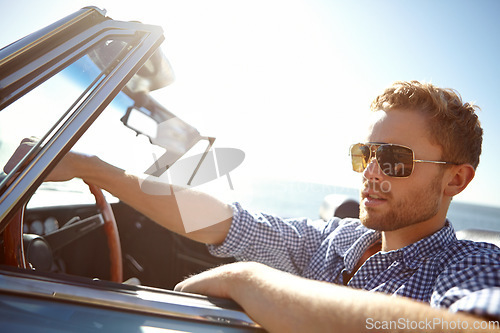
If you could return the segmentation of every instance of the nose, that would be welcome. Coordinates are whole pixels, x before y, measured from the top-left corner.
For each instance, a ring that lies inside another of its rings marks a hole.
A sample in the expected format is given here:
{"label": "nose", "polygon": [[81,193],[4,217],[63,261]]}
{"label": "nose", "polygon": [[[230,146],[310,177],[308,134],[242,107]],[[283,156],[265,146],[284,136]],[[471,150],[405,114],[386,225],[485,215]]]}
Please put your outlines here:
{"label": "nose", "polygon": [[375,158],[376,157],[372,157],[368,162],[367,166],[363,172],[363,178],[364,178],[371,181],[381,181],[383,177],[383,175],[382,171]]}

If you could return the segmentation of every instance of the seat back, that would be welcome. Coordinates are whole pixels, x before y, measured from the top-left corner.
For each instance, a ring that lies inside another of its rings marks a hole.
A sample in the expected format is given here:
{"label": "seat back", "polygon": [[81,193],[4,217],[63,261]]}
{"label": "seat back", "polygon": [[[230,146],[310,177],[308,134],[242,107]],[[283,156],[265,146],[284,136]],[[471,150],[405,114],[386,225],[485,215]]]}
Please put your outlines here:
{"label": "seat back", "polygon": [[480,242],[486,242],[494,244],[500,248],[500,231],[493,231],[478,229],[464,229],[456,232],[457,237],[458,239],[469,240]]}

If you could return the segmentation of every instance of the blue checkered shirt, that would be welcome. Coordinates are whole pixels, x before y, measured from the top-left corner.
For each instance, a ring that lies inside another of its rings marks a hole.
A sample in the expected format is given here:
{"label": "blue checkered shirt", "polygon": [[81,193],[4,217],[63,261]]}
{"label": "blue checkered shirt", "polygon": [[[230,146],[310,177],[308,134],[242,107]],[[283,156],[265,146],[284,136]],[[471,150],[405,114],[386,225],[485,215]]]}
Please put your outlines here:
{"label": "blue checkered shirt", "polygon": [[[447,308],[452,312],[463,311],[482,316],[500,318],[500,249],[492,244],[461,240],[457,240],[453,227],[448,222],[442,229],[430,236],[398,250],[386,252],[379,252],[372,256],[361,266],[348,283],[350,287],[409,297],[413,299],[429,303],[432,307]],[[276,216],[261,213],[252,215],[236,202],[233,206],[233,222],[228,235],[220,246],[209,246],[210,252],[217,256],[234,257],[239,260],[260,262],[275,268],[308,278],[342,284],[344,274],[351,272],[367,248],[381,239],[380,232],[365,227],[356,219],[343,219],[333,218],[328,222],[305,219],[282,219]]]}

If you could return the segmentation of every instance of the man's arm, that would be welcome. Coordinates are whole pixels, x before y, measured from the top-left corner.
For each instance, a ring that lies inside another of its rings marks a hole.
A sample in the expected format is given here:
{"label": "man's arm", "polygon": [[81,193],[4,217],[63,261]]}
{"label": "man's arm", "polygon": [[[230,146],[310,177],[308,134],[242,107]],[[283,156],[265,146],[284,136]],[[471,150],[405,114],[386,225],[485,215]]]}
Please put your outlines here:
{"label": "man's arm", "polygon": [[[415,331],[456,332],[497,332],[499,327],[488,327],[488,323],[477,317],[461,313],[454,314],[444,310],[432,308],[428,305],[405,298],[353,289],[324,282],[309,280],[273,269],[261,264],[246,262],[242,262],[219,267],[192,277],[180,283],[174,289],[178,291],[189,292],[234,299],[257,322],[271,332],[378,332],[382,331],[405,332]],[[481,323],[487,326],[487,330],[481,330]]]}
{"label": "man's arm", "polygon": [[[95,157],[84,157],[85,162],[80,162],[75,169],[80,172],[77,177],[96,185],[106,190],[159,224],[172,231],[197,241],[209,244],[219,244],[223,242],[229,230],[231,224],[232,209],[227,205],[205,193],[169,184],[154,177],[145,177],[129,174],[122,170]],[[209,226],[190,232],[185,232],[190,229],[189,224],[195,224],[199,226]],[[150,190],[144,191],[146,185]],[[156,194],[147,194],[152,192]]]}
{"label": "man's arm", "polygon": [[[204,193],[172,185],[154,177],[133,175],[107,163],[95,156],[89,156],[73,152],[69,152],[61,161],[50,174],[45,181],[63,181],[75,178],[80,178],[107,191],[159,224],[172,231],[197,241],[209,244],[219,244],[223,242],[229,230],[232,220],[232,211],[231,207]],[[21,160],[37,141],[25,138],[4,168],[7,173]]]}

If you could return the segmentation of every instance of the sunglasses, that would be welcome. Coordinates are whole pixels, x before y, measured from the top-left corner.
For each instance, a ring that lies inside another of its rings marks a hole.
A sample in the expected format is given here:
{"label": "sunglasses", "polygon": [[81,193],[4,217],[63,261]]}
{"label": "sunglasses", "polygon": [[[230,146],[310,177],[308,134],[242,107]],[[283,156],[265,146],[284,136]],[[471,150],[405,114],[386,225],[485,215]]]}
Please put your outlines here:
{"label": "sunglasses", "polygon": [[451,164],[455,165],[456,163],[441,161],[419,160],[415,159],[413,150],[410,148],[402,145],[382,143],[357,143],[350,146],[350,154],[352,161],[353,170],[361,173],[366,169],[373,155],[379,167],[385,175],[392,177],[408,177],[411,175],[414,168],[415,162],[424,163],[430,163],[446,165]]}

